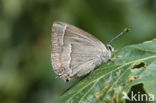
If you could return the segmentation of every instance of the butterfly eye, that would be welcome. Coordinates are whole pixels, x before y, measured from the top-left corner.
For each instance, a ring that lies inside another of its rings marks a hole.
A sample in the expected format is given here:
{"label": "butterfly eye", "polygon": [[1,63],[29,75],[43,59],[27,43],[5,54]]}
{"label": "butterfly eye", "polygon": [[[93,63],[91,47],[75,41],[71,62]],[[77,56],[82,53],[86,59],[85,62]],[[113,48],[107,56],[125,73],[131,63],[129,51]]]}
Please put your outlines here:
{"label": "butterfly eye", "polygon": [[108,47],[111,52],[112,50],[112,48],[110,47]]}
{"label": "butterfly eye", "polygon": [[114,50],[114,48],[109,44],[106,45],[107,50],[110,50],[112,53]]}

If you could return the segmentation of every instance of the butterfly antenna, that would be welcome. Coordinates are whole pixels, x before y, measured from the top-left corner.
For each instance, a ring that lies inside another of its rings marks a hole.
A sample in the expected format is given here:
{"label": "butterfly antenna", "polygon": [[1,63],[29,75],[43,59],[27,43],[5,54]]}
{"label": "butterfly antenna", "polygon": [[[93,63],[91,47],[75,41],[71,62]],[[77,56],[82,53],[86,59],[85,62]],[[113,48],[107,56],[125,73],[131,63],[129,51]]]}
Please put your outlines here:
{"label": "butterfly antenna", "polygon": [[116,39],[130,31],[130,28],[125,28],[122,32],[113,38],[113,39],[109,41],[109,45],[110,44]]}

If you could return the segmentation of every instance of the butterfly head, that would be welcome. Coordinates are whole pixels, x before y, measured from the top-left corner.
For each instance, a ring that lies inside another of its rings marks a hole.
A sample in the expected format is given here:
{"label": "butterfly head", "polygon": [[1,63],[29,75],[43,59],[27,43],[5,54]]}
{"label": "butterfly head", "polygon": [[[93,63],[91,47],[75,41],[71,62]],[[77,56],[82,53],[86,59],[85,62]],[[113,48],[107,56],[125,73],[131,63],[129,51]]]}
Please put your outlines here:
{"label": "butterfly head", "polygon": [[106,46],[107,50],[113,52],[114,50],[114,49],[110,44],[106,44]]}

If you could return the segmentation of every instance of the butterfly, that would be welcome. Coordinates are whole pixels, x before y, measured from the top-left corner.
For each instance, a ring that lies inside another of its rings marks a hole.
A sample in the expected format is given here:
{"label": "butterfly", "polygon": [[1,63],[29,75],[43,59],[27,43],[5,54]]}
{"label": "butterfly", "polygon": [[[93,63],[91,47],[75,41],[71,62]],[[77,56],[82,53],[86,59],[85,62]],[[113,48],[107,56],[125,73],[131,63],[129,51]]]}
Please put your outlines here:
{"label": "butterfly", "polygon": [[[114,48],[109,44],[104,45],[102,42],[95,37],[88,33],[72,25],[62,22],[54,22],[52,28],[52,51],[51,55],[52,61],[52,66],[54,71],[57,75],[59,77],[65,81],[65,82],[70,80],[73,77],[81,77],[86,75],[91,72],[96,68],[101,65],[105,63],[109,60],[111,59],[112,53],[114,50]],[[124,33],[129,31],[128,30],[128,29],[126,29],[118,35],[118,37]]]}

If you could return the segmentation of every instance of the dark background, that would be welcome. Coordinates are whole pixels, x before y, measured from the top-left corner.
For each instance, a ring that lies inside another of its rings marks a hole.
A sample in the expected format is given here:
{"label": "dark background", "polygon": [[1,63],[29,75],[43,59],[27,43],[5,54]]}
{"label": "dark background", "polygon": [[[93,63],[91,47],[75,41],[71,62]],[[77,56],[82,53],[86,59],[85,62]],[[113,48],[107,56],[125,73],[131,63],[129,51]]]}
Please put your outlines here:
{"label": "dark background", "polygon": [[113,37],[122,31],[126,27],[130,27],[132,31],[117,40],[113,42],[113,46],[117,49],[129,45],[153,39],[156,35],[156,0],[90,0],[0,0],[0,103],[52,103],[68,88],[70,84],[66,83],[62,80],[57,78],[51,67],[51,29],[53,21],[63,21],[76,26],[94,35],[104,43],[108,43]]}

